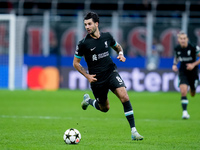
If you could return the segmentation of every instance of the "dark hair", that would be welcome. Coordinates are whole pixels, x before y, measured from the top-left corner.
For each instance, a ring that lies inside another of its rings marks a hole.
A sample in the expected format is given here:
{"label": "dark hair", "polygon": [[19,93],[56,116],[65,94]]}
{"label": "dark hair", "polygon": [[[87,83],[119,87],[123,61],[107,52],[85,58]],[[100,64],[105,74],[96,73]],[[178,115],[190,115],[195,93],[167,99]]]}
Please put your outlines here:
{"label": "dark hair", "polygon": [[95,21],[95,23],[98,22],[99,24],[99,17],[97,13],[93,12],[90,12],[86,14],[84,18],[84,20],[92,19],[94,23]]}

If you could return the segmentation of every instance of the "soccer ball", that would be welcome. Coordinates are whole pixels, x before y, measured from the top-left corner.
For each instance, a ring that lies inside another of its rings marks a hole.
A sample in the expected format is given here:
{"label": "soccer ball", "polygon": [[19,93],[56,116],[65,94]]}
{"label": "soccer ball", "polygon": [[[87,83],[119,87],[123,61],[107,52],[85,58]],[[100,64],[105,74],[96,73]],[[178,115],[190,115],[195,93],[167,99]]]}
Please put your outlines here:
{"label": "soccer ball", "polygon": [[65,143],[68,144],[78,144],[79,143],[81,139],[81,135],[79,131],[76,129],[72,128],[67,130],[66,130],[63,137]]}

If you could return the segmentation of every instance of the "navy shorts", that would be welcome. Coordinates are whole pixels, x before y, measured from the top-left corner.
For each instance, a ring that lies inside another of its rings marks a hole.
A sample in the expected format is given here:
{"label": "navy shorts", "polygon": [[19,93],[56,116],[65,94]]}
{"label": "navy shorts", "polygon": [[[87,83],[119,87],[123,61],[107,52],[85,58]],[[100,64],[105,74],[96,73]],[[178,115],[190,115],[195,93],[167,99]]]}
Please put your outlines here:
{"label": "navy shorts", "polygon": [[106,102],[108,93],[110,89],[113,93],[114,92],[116,88],[122,87],[126,87],[124,82],[118,72],[116,70],[114,71],[113,71],[109,77],[101,84],[95,84],[95,82],[91,84],[91,88],[95,97],[95,98],[98,102],[99,103],[101,104]]}

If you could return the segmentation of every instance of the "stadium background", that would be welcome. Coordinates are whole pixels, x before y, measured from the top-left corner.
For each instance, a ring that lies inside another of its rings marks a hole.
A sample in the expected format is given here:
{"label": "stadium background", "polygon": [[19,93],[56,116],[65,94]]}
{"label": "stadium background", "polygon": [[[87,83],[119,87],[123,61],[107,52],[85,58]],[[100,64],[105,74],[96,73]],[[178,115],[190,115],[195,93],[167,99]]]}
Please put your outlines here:
{"label": "stadium background", "polygon": [[[158,91],[178,91],[177,84],[177,74],[172,72],[171,68],[173,57],[173,47],[177,44],[176,37],[177,32],[183,30],[187,33],[191,41],[195,44],[200,45],[200,19],[200,2],[197,0],[180,0],[174,1],[170,0],[166,1],[158,0],[112,0],[108,1],[102,0],[50,0],[0,0],[0,14],[14,14],[16,18],[16,56],[19,49],[23,52],[23,57],[20,57],[14,61],[22,61],[21,65],[22,69],[15,69],[15,74],[14,89],[56,90],[60,88],[77,89],[89,89],[88,81],[72,67],[73,56],[76,45],[80,39],[84,37],[85,33],[83,23],[83,17],[84,13],[91,10],[97,12],[100,17],[100,31],[109,31],[123,47],[127,59],[126,63],[120,63],[116,58],[116,54],[111,51],[111,55],[126,83],[128,90],[157,92]],[[9,32],[8,23],[0,21],[0,88],[9,88],[9,67],[8,60],[10,56],[8,49],[10,45],[8,35]],[[84,67],[86,67],[85,61],[82,61]],[[200,92],[200,87],[198,87],[196,92]]]}

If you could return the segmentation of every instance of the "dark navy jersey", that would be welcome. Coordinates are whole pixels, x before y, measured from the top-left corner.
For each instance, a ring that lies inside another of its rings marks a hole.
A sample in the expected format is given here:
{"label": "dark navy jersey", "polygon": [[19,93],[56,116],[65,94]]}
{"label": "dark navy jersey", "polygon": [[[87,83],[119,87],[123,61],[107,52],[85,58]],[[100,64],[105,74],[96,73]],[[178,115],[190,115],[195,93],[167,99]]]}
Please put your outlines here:
{"label": "dark navy jersey", "polygon": [[[197,56],[200,52],[200,48],[197,46],[195,46],[190,43],[187,44],[189,45],[185,48],[183,48],[179,45],[178,44],[175,48],[175,53],[176,59],[177,57],[180,62],[180,66],[179,71],[187,71],[186,68],[187,68],[186,64],[188,63],[192,63],[196,61],[197,60]],[[197,70],[198,68],[198,66],[195,66],[194,70]]]}
{"label": "dark navy jersey", "polygon": [[106,32],[104,33],[100,33],[100,37],[97,39],[92,38],[88,33],[85,38],[79,42],[79,43],[75,52],[75,57],[80,58],[83,56],[84,57],[88,67],[89,73],[90,74],[96,74],[97,82],[100,82],[106,79],[110,74],[116,67],[116,66],[113,62],[109,54],[109,48],[116,45],[116,41],[113,38],[110,33]]}

